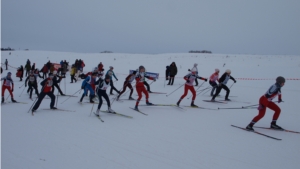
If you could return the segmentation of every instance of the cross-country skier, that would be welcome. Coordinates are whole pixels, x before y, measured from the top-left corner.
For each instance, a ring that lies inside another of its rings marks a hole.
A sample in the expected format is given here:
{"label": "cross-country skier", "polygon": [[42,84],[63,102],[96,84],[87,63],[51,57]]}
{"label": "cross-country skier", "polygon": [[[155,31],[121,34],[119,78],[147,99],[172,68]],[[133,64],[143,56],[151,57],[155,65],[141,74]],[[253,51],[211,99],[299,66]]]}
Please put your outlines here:
{"label": "cross-country skier", "polygon": [[121,93],[115,88],[113,83],[112,76],[114,76],[114,77],[118,82],[118,80],[113,71],[114,68],[112,66],[108,67],[111,68],[107,71],[106,75],[109,75],[110,77],[110,83],[111,87],[110,91],[110,95],[113,95],[112,91],[113,92],[114,89],[119,95]]}
{"label": "cross-country skier", "polygon": [[166,75],[166,80],[169,80],[170,72],[170,66],[166,66],[165,77]]}
{"label": "cross-country skier", "polygon": [[276,83],[272,85],[264,95],[260,97],[259,102],[259,108],[258,106],[259,114],[255,117],[254,117],[250,123],[246,128],[246,129],[250,131],[254,131],[253,126],[256,123],[262,118],[264,117],[267,108],[268,108],[274,111],[276,113],[274,113],[270,127],[271,128],[281,130],[283,130],[284,129],[276,124],[276,123],[279,117],[281,110],[272,100],[278,95],[278,103],[282,102],[281,93],[281,87],[283,87],[285,83],[285,78],[280,76],[276,78]]}
{"label": "cross-country skier", "polygon": [[[188,71],[195,70],[196,72],[197,77],[198,75],[198,67],[197,69],[198,64],[196,63],[195,63],[193,68],[192,69],[188,69]],[[198,81],[196,77],[195,81],[196,85],[194,86],[198,86]]]}
{"label": "cross-country skier", "polygon": [[127,76],[125,80],[123,85],[123,89],[120,93],[117,98],[118,101],[120,97],[124,92],[125,92],[127,87],[132,91],[130,91],[129,100],[134,100],[132,97],[133,89],[131,84],[134,79],[135,79],[136,71],[133,71],[132,73]]}
{"label": "cross-country skier", "polygon": [[92,85],[95,85],[97,74],[98,73],[92,73],[94,74],[90,75],[87,77],[86,78],[82,83],[81,89],[84,89],[84,94],[83,92],[82,96],[80,100],[80,104],[81,103],[84,97],[85,96],[86,96],[88,89],[90,92],[90,103],[94,103],[93,98],[95,97],[95,93],[93,89],[92,90]]}
{"label": "cross-country skier", "polygon": [[77,80],[75,78],[76,68],[74,64],[73,64],[71,68],[70,74],[71,78],[71,82],[69,83],[73,83],[73,79],[74,80],[76,84]]}
{"label": "cross-country skier", "polygon": [[30,91],[30,99],[32,99],[32,93],[34,87],[35,92],[39,98],[39,93],[37,87],[37,80],[36,75],[35,77],[32,70],[27,77],[25,81],[25,87],[27,87],[27,80],[28,82],[28,87]]}
{"label": "cross-country skier", "polygon": [[60,95],[65,96],[65,94],[63,94],[62,90],[61,90],[59,85],[57,85],[61,82],[62,78],[62,77],[57,75],[57,71],[55,70],[54,72],[53,70],[53,74],[54,76],[52,80],[55,82],[52,89],[52,93],[54,93],[55,89],[55,86],[57,88],[60,94]]}
{"label": "cross-country skier", "polygon": [[[4,93],[6,89],[8,90],[11,96],[11,100],[12,102],[16,102],[13,97],[14,85],[13,81],[11,77],[11,72],[8,72],[6,77],[1,78],[1,81],[4,80],[2,87],[2,104],[4,101]],[[12,87],[10,86],[11,84],[12,86]]]}
{"label": "cross-country skier", "polygon": [[233,80],[235,84],[236,82],[236,81],[231,75],[231,70],[229,69],[227,69],[224,74],[223,74],[219,80],[219,84],[217,88],[216,92],[212,98],[211,101],[215,102],[213,101],[215,101],[215,97],[218,96],[222,89],[226,90],[226,94],[225,99],[226,101],[230,101],[229,97],[228,99],[230,91],[230,90],[226,85],[229,79]]}
{"label": "cross-country skier", "polygon": [[217,80],[219,83],[219,69],[215,69],[215,73],[213,73],[210,77],[209,83],[212,87],[211,94],[209,95],[213,96],[214,94],[215,89],[219,86],[218,85],[216,82]]}
{"label": "cross-country skier", "polygon": [[183,98],[187,95],[189,89],[191,91],[193,96],[192,99],[191,105],[192,107],[196,107],[198,106],[194,104],[194,100],[196,99],[196,92],[193,86],[193,82],[198,78],[202,80],[207,81],[207,79],[199,76],[198,77],[197,72],[198,72],[196,68],[195,67],[190,71],[192,72],[183,77],[186,81],[184,88],[184,93],[181,97],[177,103],[178,107]]}
{"label": "cross-country skier", "polygon": [[115,111],[111,109],[110,101],[108,96],[106,92],[106,89],[110,86],[109,82],[110,84],[110,76],[108,75],[106,75],[104,80],[100,78],[97,80],[96,85],[98,85],[97,89],[96,90],[98,97],[99,102],[98,107],[98,108],[95,114],[98,116],[99,116],[100,110],[101,107],[103,102],[102,97],[106,100],[108,107],[108,112],[111,113],[115,113]]}
{"label": "cross-country skier", "polygon": [[7,71],[8,64],[8,60],[6,58],[5,63],[6,69]]}
{"label": "cross-country skier", "polygon": [[53,86],[56,83],[53,80],[54,75],[51,73],[49,73],[48,76],[48,78],[44,79],[41,83],[40,82],[41,86],[43,86],[40,94],[37,101],[32,109],[32,113],[38,109],[42,101],[47,94],[49,96],[51,100],[50,105],[50,109],[56,109],[58,108],[54,107],[55,101],[55,97],[51,90]]}
{"label": "cross-country skier", "polygon": [[136,74],[136,78],[135,76],[136,82],[136,90],[138,94],[138,98],[135,106],[135,110],[139,111],[138,110],[138,105],[142,97],[142,93],[144,93],[146,97],[146,104],[149,105],[154,105],[148,101],[149,95],[144,85],[145,78],[149,78],[148,79],[156,81],[156,79],[145,75],[145,67],[143,66],[139,66],[138,72]]}

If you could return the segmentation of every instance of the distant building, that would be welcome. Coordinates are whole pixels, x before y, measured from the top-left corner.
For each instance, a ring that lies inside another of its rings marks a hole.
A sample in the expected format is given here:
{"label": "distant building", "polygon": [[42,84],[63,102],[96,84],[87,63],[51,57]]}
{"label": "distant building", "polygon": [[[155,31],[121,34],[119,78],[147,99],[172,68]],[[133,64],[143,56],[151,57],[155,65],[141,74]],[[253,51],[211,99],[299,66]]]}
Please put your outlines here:
{"label": "distant building", "polygon": [[206,50],[200,50],[202,51],[194,50],[196,51],[192,50],[188,52],[191,53],[207,53],[211,54],[213,52]]}

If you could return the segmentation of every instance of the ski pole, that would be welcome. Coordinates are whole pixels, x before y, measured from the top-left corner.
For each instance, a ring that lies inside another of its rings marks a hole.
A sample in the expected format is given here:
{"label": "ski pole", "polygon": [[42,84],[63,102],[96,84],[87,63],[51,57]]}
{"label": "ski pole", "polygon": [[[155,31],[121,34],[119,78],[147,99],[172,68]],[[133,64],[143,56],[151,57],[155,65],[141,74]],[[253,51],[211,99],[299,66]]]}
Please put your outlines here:
{"label": "ski pole", "polygon": [[228,88],[230,89],[234,84],[233,82],[232,85]]}
{"label": "ski pole", "polygon": [[19,87],[20,88],[25,85],[25,83]]}
{"label": "ski pole", "polygon": [[63,103],[70,98],[83,89],[79,89],[79,90],[74,93],[74,94],[70,96],[65,100],[62,102],[61,101],[61,105]]}
{"label": "ski pole", "polygon": [[231,108],[217,108],[220,109],[253,109],[258,107],[233,107]]}
{"label": "ski pole", "polygon": [[6,99],[7,101],[10,95],[8,95]]}
{"label": "ski pole", "polygon": [[[203,93],[202,95],[206,94],[209,90],[209,89],[213,88],[212,87],[210,88]],[[200,92],[199,94],[203,92],[204,91]]]}
{"label": "ski pole", "polygon": [[172,92],[171,93],[166,95],[166,97],[167,97],[176,91],[184,85],[186,84],[184,82],[184,84],[180,86],[180,87],[176,89]]}
{"label": "ski pole", "polygon": [[91,116],[93,109],[94,105],[93,103],[90,115]]}
{"label": "ski pole", "polygon": [[24,88],[19,96],[20,97],[25,89],[25,86]]}
{"label": "ski pole", "polygon": [[[58,96],[59,90],[58,89],[57,94],[56,98],[57,96],[56,107],[57,107],[58,100]],[[60,82],[59,84],[59,89],[60,87]]]}
{"label": "ski pole", "polygon": [[[39,97],[37,97],[30,108],[27,113],[29,113],[29,112],[33,107],[37,101]],[[41,91],[40,95],[42,93],[44,88],[47,84],[45,84],[41,90]]]}

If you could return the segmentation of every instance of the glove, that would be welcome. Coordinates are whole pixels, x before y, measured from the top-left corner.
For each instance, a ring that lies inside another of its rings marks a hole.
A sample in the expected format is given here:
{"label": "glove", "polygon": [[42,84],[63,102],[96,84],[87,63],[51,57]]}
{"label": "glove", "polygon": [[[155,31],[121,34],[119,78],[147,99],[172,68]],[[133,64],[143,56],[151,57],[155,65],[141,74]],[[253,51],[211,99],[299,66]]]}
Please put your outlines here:
{"label": "glove", "polygon": [[81,89],[84,89],[84,86],[81,86]]}
{"label": "glove", "polygon": [[14,90],[15,89],[12,89],[12,93]]}
{"label": "glove", "polygon": [[153,80],[155,83],[156,79],[156,78],[154,78]]}
{"label": "glove", "polygon": [[282,102],[282,99],[278,99],[278,103]]}
{"label": "glove", "polygon": [[190,80],[186,80],[187,83],[190,83]]}
{"label": "glove", "polygon": [[218,85],[219,87],[222,86],[222,83],[219,83]]}
{"label": "glove", "polygon": [[233,82],[236,83],[236,81]]}
{"label": "glove", "polygon": [[190,71],[190,69],[187,70]]}
{"label": "glove", "polygon": [[115,80],[118,81],[118,79]]}
{"label": "glove", "polygon": [[205,79],[205,82],[207,82],[207,79]]}
{"label": "glove", "polygon": [[26,83],[25,86],[26,87],[27,87]]}

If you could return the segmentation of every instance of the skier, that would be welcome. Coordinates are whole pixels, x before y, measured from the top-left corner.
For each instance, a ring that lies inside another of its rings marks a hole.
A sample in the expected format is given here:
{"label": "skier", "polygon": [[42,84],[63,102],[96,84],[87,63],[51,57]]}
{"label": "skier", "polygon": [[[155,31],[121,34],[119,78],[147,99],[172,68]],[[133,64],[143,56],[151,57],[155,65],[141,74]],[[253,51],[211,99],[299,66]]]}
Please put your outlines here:
{"label": "skier", "polygon": [[194,100],[196,99],[196,92],[193,86],[193,82],[198,78],[205,81],[206,83],[207,79],[202,77],[198,76],[197,72],[199,71],[194,67],[191,71],[192,72],[183,77],[186,81],[184,89],[184,93],[181,97],[177,103],[177,105],[178,107],[183,98],[187,95],[189,89],[191,91],[193,96],[192,99],[191,106],[194,107],[198,107],[198,106],[194,104]]}
{"label": "skier", "polygon": [[[30,71],[28,72],[32,72],[36,79],[37,79],[39,78],[37,77],[42,78],[42,76],[40,76],[39,71],[39,69],[34,69],[36,70]],[[31,92],[30,91],[30,88],[28,88],[27,93]]]}
{"label": "skier", "polygon": [[120,93],[117,98],[118,101],[120,97],[124,92],[125,92],[127,87],[131,90],[130,93],[129,98],[127,99],[132,100],[134,100],[134,98],[132,98],[133,89],[131,84],[134,79],[135,79],[136,71],[133,71],[132,73],[127,76],[124,82],[123,89]]}
{"label": "skier", "polygon": [[176,62],[172,62],[169,68],[170,72],[170,76],[169,83],[166,85],[173,85],[175,76],[177,75],[177,67],[175,63]]}
{"label": "skier", "polygon": [[[189,68],[188,71],[195,70],[196,70],[196,74],[198,77],[198,67],[197,69],[198,64],[196,63],[195,63],[193,68],[190,70]],[[194,86],[198,86],[198,81],[196,77],[195,80],[196,85]]]}
{"label": "skier", "polygon": [[55,97],[53,93],[51,91],[52,88],[55,83],[53,80],[54,75],[52,74],[54,73],[49,73],[48,76],[48,78],[44,79],[40,84],[43,86],[37,101],[32,109],[32,113],[36,111],[39,107],[44,97],[47,95],[51,98],[50,107],[50,109],[56,109],[58,108],[54,107],[55,101]]}
{"label": "skier", "polygon": [[110,76],[110,83],[111,87],[110,91],[110,95],[113,95],[112,91],[113,92],[114,89],[119,95],[121,93],[114,87],[112,77],[113,75],[114,77],[118,82],[118,80],[113,71],[114,68],[112,66],[108,67],[111,68],[107,71],[108,72],[105,74]]}
{"label": "skier", "polygon": [[54,83],[52,89],[52,93],[54,93],[55,87],[57,88],[60,94],[60,95],[65,96],[61,90],[59,85],[57,85],[61,82],[62,78],[60,75],[59,79],[57,79],[58,75],[57,77],[57,71],[53,71],[53,79],[52,79]]}
{"label": "skier", "polygon": [[264,117],[267,107],[275,112],[271,123],[270,128],[279,130],[283,130],[284,129],[276,124],[276,123],[279,117],[281,110],[272,100],[278,95],[278,103],[282,102],[281,93],[281,87],[283,87],[285,83],[285,78],[280,76],[279,75],[276,79],[276,83],[272,85],[264,95],[260,97],[259,102],[259,108],[258,106],[259,114],[255,117],[254,117],[250,123],[246,128],[246,129],[250,131],[254,131],[253,126],[256,123],[262,118]]}
{"label": "skier", "polygon": [[135,77],[136,83],[136,90],[138,94],[138,98],[134,109],[138,111],[139,111],[138,109],[138,105],[142,97],[142,91],[145,94],[146,98],[146,104],[149,105],[154,105],[148,101],[149,95],[144,85],[145,78],[149,78],[148,79],[156,81],[156,79],[148,76],[146,76],[145,71],[145,67],[143,66],[139,66],[139,68],[137,72]]}
{"label": "skier", "polygon": [[44,65],[41,71],[42,71],[43,75],[42,77],[43,79],[47,78],[48,68],[46,64],[44,64]]}
{"label": "skier", "polygon": [[101,71],[102,70],[104,66],[103,65],[101,61],[98,65],[98,71]]}
{"label": "skier", "polygon": [[165,77],[166,75],[166,80],[169,80],[170,72],[170,66],[166,66],[166,70],[165,75],[166,73]]}
{"label": "skier", "polygon": [[74,64],[73,64],[70,72],[71,80],[72,81],[69,83],[73,83],[73,79],[74,80],[76,84],[77,80],[75,78],[76,69]]}
{"label": "skier", "polygon": [[32,71],[36,70],[35,69],[35,64],[34,62],[31,68]]}
{"label": "skier", "polygon": [[83,92],[82,96],[80,100],[80,104],[81,103],[84,97],[85,96],[86,96],[88,89],[90,92],[90,103],[94,103],[93,98],[95,97],[95,93],[93,89],[92,90],[92,85],[95,85],[97,74],[98,73],[93,73],[93,74],[88,76],[82,83],[81,89],[84,89],[84,94]]}
{"label": "skier", "polygon": [[219,69],[215,69],[215,73],[213,73],[210,77],[209,83],[212,87],[211,94],[209,95],[213,96],[214,94],[215,89],[219,86],[218,85],[216,82],[217,80],[219,83]]}
{"label": "skier", "polygon": [[96,85],[98,85],[97,89],[96,90],[98,97],[99,102],[98,107],[98,108],[95,114],[97,115],[95,116],[99,116],[100,110],[101,107],[103,102],[102,97],[106,100],[108,107],[108,112],[111,113],[115,113],[115,111],[111,109],[110,101],[108,96],[106,92],[106,89],[110,86],[109,82],[110,84],[110,76],[108,75],[106,75],[104,80],[100,78],[97,80]]}
{"label": "skier", "polygon": [[7,69],[8,65],[8,60],[6,58],[5,62],[6,70],[9,70]]}
{"label": "skier", "polygon": [[229,69],[227,69],[224,74],[223,74],[219,80],[219,84],[216,91],[215,95],[212,97],[211,101],[215,102],[213,101],[215,101],[215,97],[221,92],[222,88],[225,90],[226,90],[226,94],[225,99],[226,101],[230,101],[229,97],[228,99],[230,91],[230,90],[226,85],[229,79],[231,79],[235,82],[233,83],[236,83],[236,81],[231,75],[231,70]]}
{"label": "skier", "polygon": [[35,91],[35,92],[39,98],[39,93],[37,87],[37,80],[36,75],[35,77],[32,70],[27,77],[25,81],[25,87],[27,87],[27,80],[28,82],[28,87],[30,91],[30,99],[32,99],[32,93],[34,87]]}
{"label": "skier", "polygon": [[28,59],[25,66],[26,71],[25,76],[27,77],[28,76],[31,69],[31,67],[29,59]]}
{"label": "skier", "polygon": [[[13,81],[11,77],[11,72],[8,72],[6,77],[1,78],[1,81],[4,80],[2,87],[2,104],[4,101],[4,93],[6,89],[8,90],[11,96],[11,100],[12,102],[16,102],[13,97],[14,85]],[[12,87],[10,86],[11,84],[12,86]]]}

